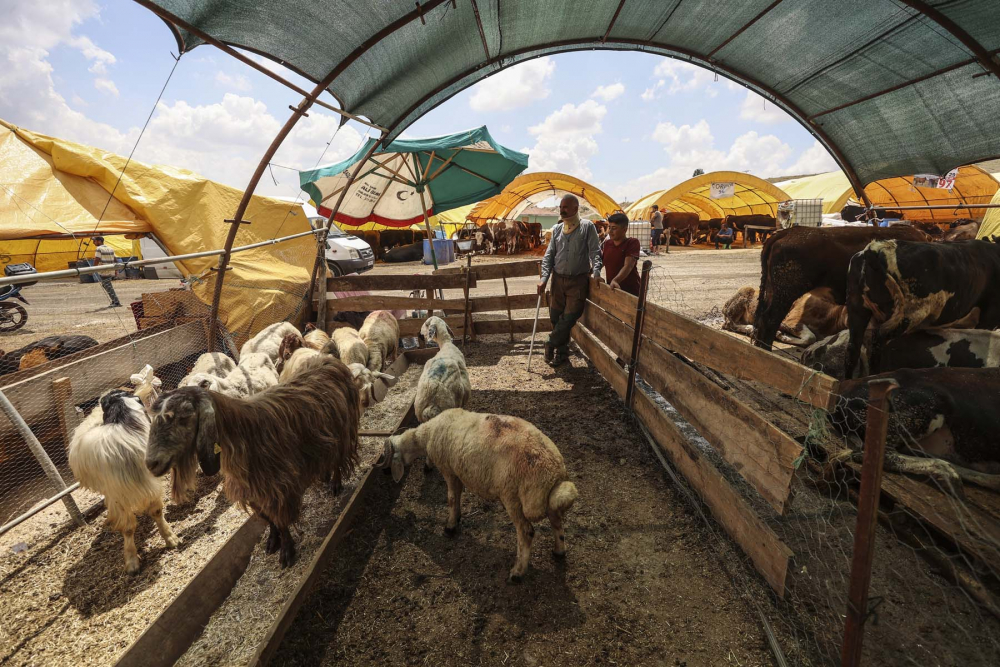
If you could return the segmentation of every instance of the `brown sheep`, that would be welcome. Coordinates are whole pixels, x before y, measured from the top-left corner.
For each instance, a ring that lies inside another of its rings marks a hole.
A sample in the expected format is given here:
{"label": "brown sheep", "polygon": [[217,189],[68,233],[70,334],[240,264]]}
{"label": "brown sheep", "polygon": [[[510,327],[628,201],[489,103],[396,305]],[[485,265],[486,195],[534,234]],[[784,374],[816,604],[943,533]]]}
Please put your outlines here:
{"label": "brown sheep", "polygon": [[197,387],[186,387],[162,394],[152,407],[153,417],[145,463],[152,474],[160,476],[182,461],[196,457],[204,473],[210,475],[222,470],[226,495],[243,508],[250,508],[270,524],[267,554],[280,550],[279,561],[283,568],[293,563],[296,549],[288,528],[298,519],[304,492],[313,482],[332,478],[335,492],[340,490],[342,478],[351,474],[358,462],[358,430],[361,412],[359,395],[351,373],[341,361],[327,355],[316,355],[302,372],[285,384],[279,384],[247,399],[232,398]]}

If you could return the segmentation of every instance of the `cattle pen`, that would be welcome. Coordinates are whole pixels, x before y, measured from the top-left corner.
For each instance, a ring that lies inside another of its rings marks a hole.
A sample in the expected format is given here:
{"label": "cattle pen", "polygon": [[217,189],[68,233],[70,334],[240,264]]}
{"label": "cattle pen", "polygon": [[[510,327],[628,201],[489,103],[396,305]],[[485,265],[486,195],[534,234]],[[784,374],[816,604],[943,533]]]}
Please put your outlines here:
{"label": "cattle pen", "polygon": [[[324,511],[305,515],[298,530],[301,560],[285,573],[263,556],[263,524],[237,510],[209,478],[201,482],[198,506],[173,514],[190,545],[179,560],[146,531],[149,566],[136,581],[122,580],[114,537],[69,525],[58,503],[24,527],[3,537],[4,660],[18,665],[59,658],[79,664],[341,664],[360,661],[396,664],[781,664],[840,663],[847,615],[864,631],[863,664],[993,664],[998,646],[996,594],[1000,510],[993,494],[969,486],[964,503],[919,480],[886,472],[877,488],[866,482],[871,465],[833,456],[842,445],[825,425],[824,413],[839,401],[837,381],[718,330],[689,293],[682,262],[697,262],[716,273],[723,257],[738,282],[752,281],[753,252],[681,253],[658,259],[646,279],[646,303],[596,282],[574,338],[579,351],[570,368],[552,370],[538,360],[526,369],[539,260],[498,262],[488,257],[432,274],[379,273],[331,278],[314,300],[329,329],[342,325],[334,313],[388,309],[404,312],[441,310],[464,348],[474,389],[470,409],[519,416],[537,425],[556,442],[581,495],[567,519],[567,562],[551,560],[549,526],[541,523],[528,575],[519,587],[503,583],[513,552],[513,530],[500,506],[467,495],[463,527],[457,537],[444,537],[445,489],[440,474],[414,466],[399,486],[373,466],[386,436],[413,423],[412,402],[416,378],[433,349],[409,349],[390,370],[401,379],[362,422],[363,464],[340,497],[317,491],[306,502]],[[58,406],[49,385],[68,376],[74,403],[119,383],[120,377],[102,377],[92,369],[151,363],[159,369],[207,349],[206,321],[146,329],[132,341],[113,341],[0,384],[34,383],[9,394],[31,423],[43,417],[38,395]],[[401,338],[415,338],[423,318],[400,319]],[[872,553],[870,574],[854,569],[856,554]],[[78,494],[91,525],[101,508]],[[851,586],[870,577],[868,597]],[[333,291],[370,292],[335,300]],[[53,556],[60,548],[69,550],[69,563]],[[29,543],[26,552],[10,551],[21,540]],[[73,643],[53,638],[74,630]],[[856,551],[856,536],[871,538]],[[115,610],[132,610],[130,623]],[[145,599],[151,611],[135,613]]]}

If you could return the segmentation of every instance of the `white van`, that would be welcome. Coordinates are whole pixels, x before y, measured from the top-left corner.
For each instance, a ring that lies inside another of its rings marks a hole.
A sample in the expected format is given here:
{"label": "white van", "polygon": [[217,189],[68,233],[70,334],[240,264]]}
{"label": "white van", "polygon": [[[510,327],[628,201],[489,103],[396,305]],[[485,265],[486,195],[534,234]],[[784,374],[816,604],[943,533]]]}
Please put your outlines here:
{"label": "white van", "polygon": [[[369,244],[359,237],[347,234],[332,224],[326,242],[326,258],[329,269],[334,276],[338,276],[353,273],[362,273],[373,268],[374,262],[374,253]],[[319,216],[310,216],[310,221],[315,229],[326,223],[326,218]]]}

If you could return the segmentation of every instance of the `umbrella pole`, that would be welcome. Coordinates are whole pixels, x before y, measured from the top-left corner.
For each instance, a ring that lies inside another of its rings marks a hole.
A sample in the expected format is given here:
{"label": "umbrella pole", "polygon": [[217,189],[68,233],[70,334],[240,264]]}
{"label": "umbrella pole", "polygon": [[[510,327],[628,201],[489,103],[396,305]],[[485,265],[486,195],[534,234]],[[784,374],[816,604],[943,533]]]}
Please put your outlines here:
{"label": "umbrella pole", "polygon": [[438,269],[438,265],[434,245],[434,240],[433,233],[430,226],[422,187],[419,192],[426,231],[427,231],[432,261],[435,271]]}

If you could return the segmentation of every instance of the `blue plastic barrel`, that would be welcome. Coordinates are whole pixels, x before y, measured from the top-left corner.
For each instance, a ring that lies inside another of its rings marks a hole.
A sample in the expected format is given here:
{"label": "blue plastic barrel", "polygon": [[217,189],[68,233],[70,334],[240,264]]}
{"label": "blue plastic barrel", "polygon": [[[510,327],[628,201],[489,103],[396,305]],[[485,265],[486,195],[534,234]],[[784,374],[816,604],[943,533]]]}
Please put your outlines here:
{"label": "blue plastic barrel", "polygon": [[[437,262],[439,266],[451,263],[455,260],[453,240],[447,239],[436,239],[433,241]],[[428,265],[433,263],[431,256],[430,245],[430,241],[424,238],[423,243],[423,264]]]}

